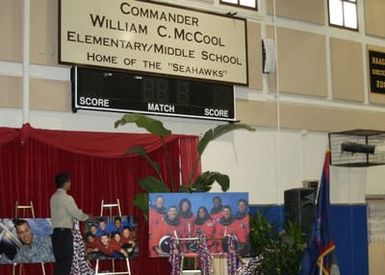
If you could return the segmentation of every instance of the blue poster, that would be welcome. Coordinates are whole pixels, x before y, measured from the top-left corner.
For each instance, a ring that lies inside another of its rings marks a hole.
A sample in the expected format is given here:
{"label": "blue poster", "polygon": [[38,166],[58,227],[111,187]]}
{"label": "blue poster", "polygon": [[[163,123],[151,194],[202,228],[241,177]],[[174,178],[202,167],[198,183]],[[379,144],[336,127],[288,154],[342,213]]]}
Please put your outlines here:
{"label": "blue poster", "polygon": [[131,257],[137,257],[139,253],[139,248],[137,240],[137,223],[133,216],[117,216],[115,217],[106,216],[102,217],[98,217],[86,222],[83,239],[84,238],[86,254],[88,260],[105,259],[119,259]]}
{"label": "blue poster", "polygon": [[0,219],[0,264],[27,263],[40,263],[53,262],[55,261],[53,256],[51,239],[52,229],[50,219]]}

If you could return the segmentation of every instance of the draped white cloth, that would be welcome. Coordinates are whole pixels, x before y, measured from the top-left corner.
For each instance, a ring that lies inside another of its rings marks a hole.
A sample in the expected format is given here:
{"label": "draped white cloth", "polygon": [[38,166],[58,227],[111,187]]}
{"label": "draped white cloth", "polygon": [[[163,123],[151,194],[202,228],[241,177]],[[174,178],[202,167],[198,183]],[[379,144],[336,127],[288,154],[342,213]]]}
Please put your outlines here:
{"label": "draped white cloth", "polygon": [[71,270],[71,275],[94,275],[95,271],[92,267],[89,261],[86,259],[85,254],[85,248],[83,240],[81,234],[80,230],[79,221],[75,221],[74,227],[72,231],[73,237],[74,252]]}

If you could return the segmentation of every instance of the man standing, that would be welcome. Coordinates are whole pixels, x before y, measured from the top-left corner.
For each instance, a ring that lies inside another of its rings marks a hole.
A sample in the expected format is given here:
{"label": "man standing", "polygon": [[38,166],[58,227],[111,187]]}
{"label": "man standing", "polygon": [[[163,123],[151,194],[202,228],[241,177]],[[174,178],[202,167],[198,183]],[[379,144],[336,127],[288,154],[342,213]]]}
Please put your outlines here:
{"label": "man standing", "polygon": [[51,218],[53,230],[52,240],[53,252],[56,260],[55,275],[70,275],[71,268],[74,249],[73,248],[73,240],[72,231],[74,219],[82,221],[88,220],[89,216],[83,213],[83,211],[78,208],[72,196],[71,196],[66,193],[70,190],[71,184],[69,175],[65,173],[56,174],[55,180],[57,191],[52,195],[50,200]]}

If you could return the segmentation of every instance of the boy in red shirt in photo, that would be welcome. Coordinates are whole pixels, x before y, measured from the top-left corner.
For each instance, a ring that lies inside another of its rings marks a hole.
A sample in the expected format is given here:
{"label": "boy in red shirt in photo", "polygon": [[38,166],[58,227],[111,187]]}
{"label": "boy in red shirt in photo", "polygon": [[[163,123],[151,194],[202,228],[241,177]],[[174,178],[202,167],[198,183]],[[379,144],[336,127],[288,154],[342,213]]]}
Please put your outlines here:
{"label": "boy in red shirt in photo", "polygon": [[124,227],[121,236],[121,241],[120,241],[122,245],[127,244],[131,244],[129,243],[135,242],[136,236],[135,238],[134,230],[132,231],[128,228],[130,227]]}
{"label": "boy in red shirt in photo", "polygon": [[113,240],[121,246],[122,246],[122,240],[120,232],[116,231],[111,234]]}
{"label": "boy in red shirt in photo", "polygon": [[90,232],[87,232],[84,237],[85,243],[85,247],[88,257],[90,260],[97,259],[101,256],[101,252],[100,249],[102,245],[101,241],[94,235]]}
{"label": "boy in red shirt in photo", "polygon": [[123,249],[121,247],[119,243],[114,239],[109,239],[111,238],[107,235],[109,234],[104,233],[101,237],[101,241],[102,245],[101,244],[100,250],[103,254],[109,257],[116,258],[118,258],[122,256],[123,255],[124,257],[128,257],[128,256],[127,252]]}
{"label": "boy in red shirt in photo", "polygon": [[124,227],[121,236],[120,243],[122,248],[126,250],[129,254],[131,256],[136,246],[136,238],[134,228],[132,231],[128,228],[130,227]]}

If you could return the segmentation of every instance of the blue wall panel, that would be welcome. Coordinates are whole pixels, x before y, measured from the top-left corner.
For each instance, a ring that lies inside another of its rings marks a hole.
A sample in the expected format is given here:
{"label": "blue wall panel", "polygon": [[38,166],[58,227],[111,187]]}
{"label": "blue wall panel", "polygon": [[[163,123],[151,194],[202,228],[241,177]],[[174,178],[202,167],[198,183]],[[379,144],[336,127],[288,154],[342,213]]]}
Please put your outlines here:
{"label": "blue wall panel", "polygon": [[336,243],[337,248],[336,250],[340,268],[341,274],[362,275],[368,274],[368,251],[367,228],[367,218],[366,205],[331,205],[331,233]]}
{"label": "blue wall panel", "polygon": [[[367,214],[366,205],[352,205],[336,204],[331,206],[330,212],[331,226],[331,233],[337,247],[336,251],[341,274],[342,275],[368,275],[368,250],[367,227]],[[258,211],[268,218],[270,222],[275,224],[282,228],[284,221],[284,206],[280,205],[250,205],[250,213],[254,214]]]}
{"label": "blue wall panel", "polygon": [[251,205],[250,208],[250,214],[255,215],[257,211],[259,212],[268,219],[270,223],[279,226],[280,230],[282,227],[284,219],[284,207],[279,205]]}

